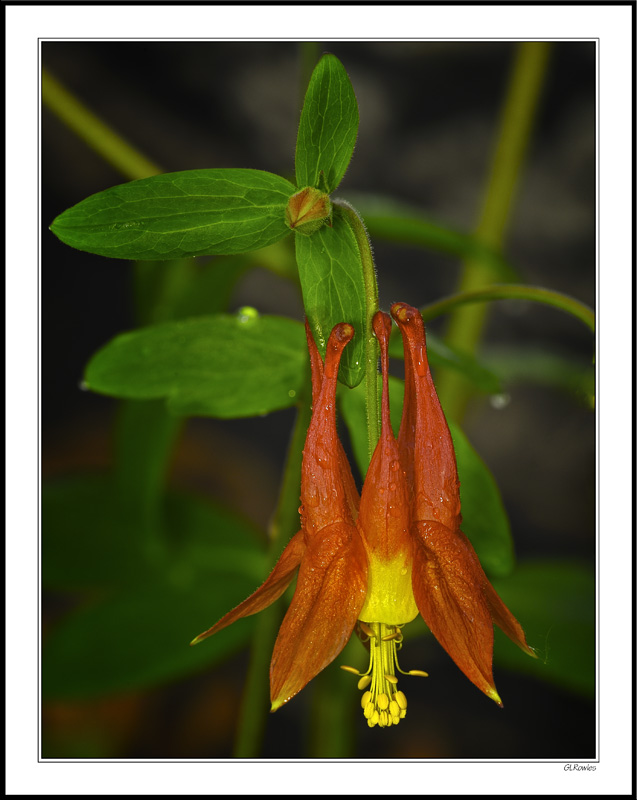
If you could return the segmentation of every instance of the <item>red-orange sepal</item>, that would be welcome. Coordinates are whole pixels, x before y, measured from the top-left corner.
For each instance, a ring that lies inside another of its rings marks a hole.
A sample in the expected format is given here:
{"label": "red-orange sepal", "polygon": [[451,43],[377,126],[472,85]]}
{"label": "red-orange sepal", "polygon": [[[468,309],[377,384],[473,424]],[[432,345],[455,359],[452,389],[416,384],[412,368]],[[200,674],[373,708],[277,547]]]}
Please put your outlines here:
{"label": "red-orange sepal", "polygon": [[325,527],[319,534],[310,538],[299,572],[295,594],[281,626],[275,645],[270,668],[270,688],[273,712],[296,694],[314,677],[338,656],[351,636],[365,598],[367,583],[367,563],[364,549],[355,526],[340,523]]}
{"label": "red-orange sepal", "polygon": [[494,683],[492,671],[493,635],[493,621],[482,590],[486,578],[475,553],[467,538],[459,531],[452,531],[439,523],[416,522],[412,530],[414,545],[414,558],[412,572],[412,586],[417,606],[428,627],[457,665],[478,688],[501,705]]}

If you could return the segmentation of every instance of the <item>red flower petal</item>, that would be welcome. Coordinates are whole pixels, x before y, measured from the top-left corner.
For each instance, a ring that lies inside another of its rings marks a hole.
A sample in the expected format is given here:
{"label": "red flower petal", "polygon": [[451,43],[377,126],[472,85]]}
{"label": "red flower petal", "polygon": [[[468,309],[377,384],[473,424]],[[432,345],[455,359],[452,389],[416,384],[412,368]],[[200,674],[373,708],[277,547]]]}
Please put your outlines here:
{"label": "red flower petal", "polygon": [[214,634],[241,618],[249,616],[265,609],[280,597],[290,584],[305,552],[304,534],[300,530],[289,542],[266,581],[250,596],[227,614],[212,627],[195,638],[191,643],[193,645]]}
{"label": "red flower petal", "polygon": [[391,317],[379,311],[374,317],[373,328],[381,346],[381,360],[383,380],[381,415],[381,434],[370,463],[364,483],[359,514],[359,527],[363,534],[366,547],[376,556],[385,561],[395,558],[399,554],[409,554],[411,546],[409,535],[409,492],[401,462],[398,444],[392,430],[390,418],[388,384],[388,344],[391,331]]}
{"label": "red flower petal", "polygon": [[270,686],[273,711],[289,700],[338,655],[349,640],[365,598],[367,583],[367,560],[362,542],[355,526],[341,523],[324,527],[319,534],[309,539],[299,572],[295,594],[281,626],[275,645],[270,668]]}

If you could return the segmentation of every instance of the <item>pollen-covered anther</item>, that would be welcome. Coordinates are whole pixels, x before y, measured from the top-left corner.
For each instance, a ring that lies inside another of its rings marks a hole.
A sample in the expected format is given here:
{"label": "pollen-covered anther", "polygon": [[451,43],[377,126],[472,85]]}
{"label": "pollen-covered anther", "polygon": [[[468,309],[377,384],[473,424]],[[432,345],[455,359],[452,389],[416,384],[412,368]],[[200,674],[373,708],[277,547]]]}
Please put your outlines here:
{"label": "pollen-covered anther", "polygon": [[376,636],[376,633],[373,627],[365,622],[359,621],[359,626],[361,631],[370,639]]}
{"label": "pollen-covered anther", "polygon": [[366,689],[369,685],[371,683],[372,679],[371,675],[367,674],[368,675],[363,675],[360,679],[358,683],[358,689],[361,690]]}

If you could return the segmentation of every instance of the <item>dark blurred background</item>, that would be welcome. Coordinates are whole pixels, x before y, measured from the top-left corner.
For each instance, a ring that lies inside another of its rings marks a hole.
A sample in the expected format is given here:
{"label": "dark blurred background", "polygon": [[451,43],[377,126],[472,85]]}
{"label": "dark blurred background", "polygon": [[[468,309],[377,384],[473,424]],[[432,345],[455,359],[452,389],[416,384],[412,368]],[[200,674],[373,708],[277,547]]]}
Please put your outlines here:
{"label": "dark blurred background", "polygon": [[[295,141],[303,90],[301,47],[296,42],[59,42],[42,43],[42,64],[73,93],[166,172],[215,166],[266,169],[293,179]],[[337,194],[347,199],[349,191],[387,195],[421,208],[434,220],[469,233],[476,223],[516,45],[508,42],[321,42],[316,53],[332,52],[344,63],[358,98],[361,125],[354,157]],[[46,109],[42,110],[42,467],[44,479],[108,466],[112,459],[112,427],[117,401],[80,391],[83,368],[92,354],[114,336],[135,326],[131,264],[72,251],[47,230],[55,215],[87,196],[125,180]],[[498,397],[476,396],[464,420],[464,430],[497,479],[510,518],[518,558],[565,557],[595,563],[595,415],[586,402],[559,386],[519,379]],[[555,42],[537,119],[512,214],[505,254],[525,282],[563,292],[595,306],[595,44]],[[495,675],[506,709],[501,712],[464,678],[430,636],[410,645],[409,666],[427,669],[436,678],[409,690],[410,712],[397,731],[368,730],[361,716],[356,756],[363,758],[591,758],[595,756],[595,705],[591,697],[502,670]],[[167,686],[80,703],[45,704],[42,728],[50,757],[171,758],[223,758],[231,756],[233,729],[247,664],[246,652],[218,668]],[[272,515],[294,415],[290,409],[264,418],[228,421],[191,419],[175,456],[170,481],[232,505],[264,529]],[[556,310],[519,301],[493,303],[482,349],[487,354],[508,345],[528,344],[585,369],[594,354],[591,334],[580,322]],[[382,306],[398,300],[421,306],[455,290],[461,261],[447,255],[373,240]],[[264,758],[297,758],[307,756],[306,725],[312,698],[312,685],[268,721]],[[302,319],[302,304],[292,284],[258,268],[241,280],[229,310],[245,305]],[[64,609],[59,598],[44,595],[43,619],[52,622]],[[432,332],[444,334],[445,318],[430,323]]]}

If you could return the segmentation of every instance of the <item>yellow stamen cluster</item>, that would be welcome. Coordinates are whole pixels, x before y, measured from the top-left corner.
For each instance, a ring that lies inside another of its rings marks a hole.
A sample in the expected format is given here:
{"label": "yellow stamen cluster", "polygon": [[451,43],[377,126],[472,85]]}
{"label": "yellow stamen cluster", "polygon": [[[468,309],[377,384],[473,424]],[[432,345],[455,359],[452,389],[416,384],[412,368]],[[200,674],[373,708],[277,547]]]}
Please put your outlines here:
{"label": "yellow stamen cluster", "polygon": [[426,677],[427,673],[417,670],[403,672],[398,665],[397,651],[402,647],[402,634],[399,626],[388,625],[384,623],[369,623],[359,622],[359,626],[364,636],[368,637],[370,646],[370,662],[367,672],[361,673],[354,668],[345,666],[340,668],[360,676],[358,688],[365,691],[361,699],[361,705],[369,727],[387,727],[398,724],[400,720],[406,716],[407,702],[405,694],[397,688],[398,680],[395,671],[408,675],[417,675]]}

